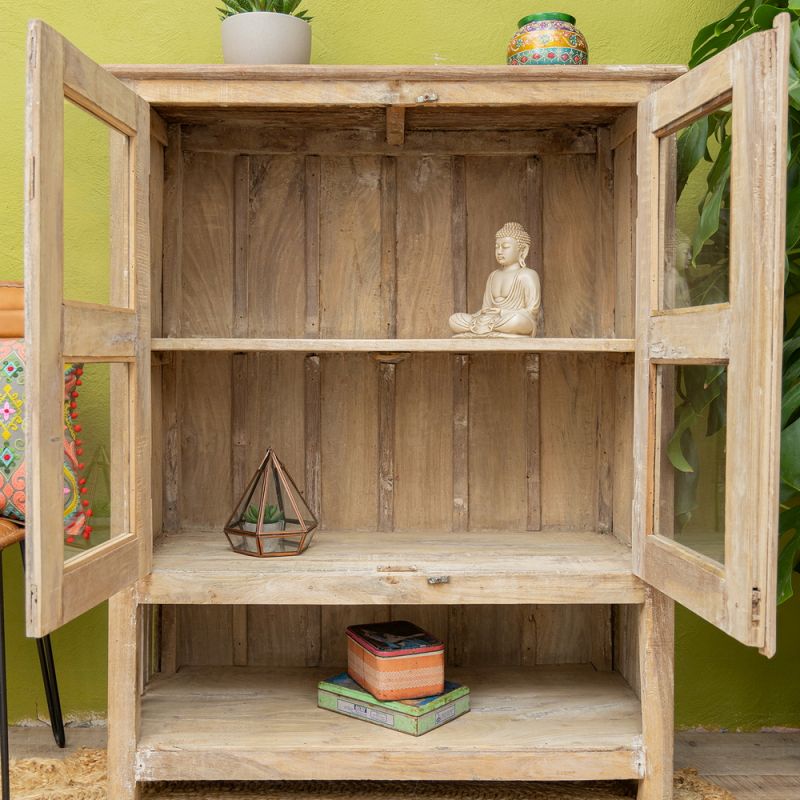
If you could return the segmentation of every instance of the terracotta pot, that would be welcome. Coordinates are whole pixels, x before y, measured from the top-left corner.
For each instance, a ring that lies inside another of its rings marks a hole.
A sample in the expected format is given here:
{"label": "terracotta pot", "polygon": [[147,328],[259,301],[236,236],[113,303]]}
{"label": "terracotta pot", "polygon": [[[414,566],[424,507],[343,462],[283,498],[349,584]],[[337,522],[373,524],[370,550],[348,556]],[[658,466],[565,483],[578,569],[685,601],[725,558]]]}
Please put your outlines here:
{"label": "terracotta pot", "polygon": [[531,14],[518,22],[519,28],[510,41],[507,53],[507,64],[512,65],[582,65],[588,63],[588,47],[585,37],[575,26],[576,19],[570,15],[556,12]]}
{"label": "terracotta pot", "polygon": [[256,11],[232,15],[222,21],[222,42],[224,59],[226,64],[310,64],[311,46],[311,28],[309,23],[298,17],[275,12],[260,12]]}

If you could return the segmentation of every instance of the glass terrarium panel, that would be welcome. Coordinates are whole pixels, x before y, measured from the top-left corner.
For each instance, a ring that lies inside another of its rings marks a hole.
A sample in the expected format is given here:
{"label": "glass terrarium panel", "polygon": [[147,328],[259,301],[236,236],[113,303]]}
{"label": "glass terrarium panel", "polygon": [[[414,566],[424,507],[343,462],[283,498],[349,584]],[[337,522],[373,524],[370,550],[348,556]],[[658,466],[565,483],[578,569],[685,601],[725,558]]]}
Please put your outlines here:
{"label": "glass terrarium panel", "polygon": [[730,106],[725,106],[698,119],[660,142],[662,229],[662,267],[660,287],[661,307],[665,310],[728,302],[730,298],[730,232],[732,220],[730,182],[732,134]]}
{"label": "glass terrarium panel", "polygon": [[95,363],[69,364],[65,365],[64,490],[65,502],[65,561],[80,554],[85,550],[103,544],[113,537],[130,531],[129,502],[129,426],[125,411],[128,407],[129,365],[125,363]]}
{"label": "glass terrarium panel", "polygon": [[129,138],[70,101],[64,100],[64,184],[63,207],[64,257],[64,299],[125,307],[129,305],[127,287],[121,284],[128,274],[129,244],[127,237],[127,217],[129,213],[128,169],[120,169],[118,174],[112,175],[112,167],[118,154],[125,158],[129,153]]}
{"label": "glass terrarium panel", "polygon": [[656,465],[656,502],[654,512],[654,531],[722,564],[725,560],[726,415],[727,391],[727,367],[719,364],[657,365],[657,434],[660,446],[660,455]]}

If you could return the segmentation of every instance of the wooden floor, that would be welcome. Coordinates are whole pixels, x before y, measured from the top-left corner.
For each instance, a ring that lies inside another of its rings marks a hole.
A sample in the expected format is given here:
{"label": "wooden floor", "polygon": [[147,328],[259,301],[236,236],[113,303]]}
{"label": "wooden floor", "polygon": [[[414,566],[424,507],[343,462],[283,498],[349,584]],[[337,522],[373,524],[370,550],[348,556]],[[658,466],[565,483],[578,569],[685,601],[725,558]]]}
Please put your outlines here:
{"label": "wooden floor", "polygon": [[[675,768],[693,767],[714,783],[729,790],[739,800],[798,800],[800,796],[800,731],[796,732],[734,733],[681,732],[676,736]],[[71,753],[81,747],[100,748],[105,746],[105,729],[101,727],[69,727],[67,731],[67,749],[61,752],[56,748],[48,726],[12,728],[10,739],[11,758],[51,758]]]}

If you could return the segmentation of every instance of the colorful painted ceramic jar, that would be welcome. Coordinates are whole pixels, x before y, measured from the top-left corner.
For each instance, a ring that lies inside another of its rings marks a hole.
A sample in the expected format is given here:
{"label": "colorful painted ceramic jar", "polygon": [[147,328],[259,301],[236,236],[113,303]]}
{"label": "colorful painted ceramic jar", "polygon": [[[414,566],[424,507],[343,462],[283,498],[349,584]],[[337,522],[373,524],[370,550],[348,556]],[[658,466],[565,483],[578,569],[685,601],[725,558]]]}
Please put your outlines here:
{"label": "colorful painted ceramic jar", "polygon": [[519,28],[510,41],[507,53],[507,64],[512,65],[584,65],[588,63],[588,45],[583,35],[575,26],[575,18],[567,14],[555,12],[548,12],[529,15],[518,22]]}

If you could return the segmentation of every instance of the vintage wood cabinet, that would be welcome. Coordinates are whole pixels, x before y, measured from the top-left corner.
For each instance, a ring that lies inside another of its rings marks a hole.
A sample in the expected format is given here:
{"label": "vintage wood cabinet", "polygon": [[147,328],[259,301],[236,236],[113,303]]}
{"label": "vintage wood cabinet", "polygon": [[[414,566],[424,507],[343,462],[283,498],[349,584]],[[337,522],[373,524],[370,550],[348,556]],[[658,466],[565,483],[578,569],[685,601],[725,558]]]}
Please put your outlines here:
{"label": "vintage wood cabinet", "polygon": [[[27,443],[38,459],[29,481],[28,631],[41,636],[110,596],[109,797],[133,799],[143,782],[167,779],[635,779],[641,800],[671,797],[674,599],[750,646],[774,651],[788,26],[780,17],[776,29],[752,36],[690,72],[678,67],[365,67],[97,66],[42,22],[30,25],[26,176],[26,335],[29,351]],[[314,686],[345,661],[345,625],[383,618],[409,618],[447,640],[450,675],[472,686],[472,713],[417,740],[316,709]],[[729,282],[725,302],[676,308],[670,269],[674,242],[676,130],[727,104],[733,109]],[[679,539],[666,524],[674,497],[665,454],[673,415],[676,368],[694,363],[726,367],[728,421],[722,534],[713,550]],[[65,561],[61,533],[61,378],[64,361],[110,364],[112,409],[112,538]],[[65,99],[112,127],[111,290],[108,306],[65,300],[63,293],[63,124]],[[302,557],[264,560],[234,555],[221,532],[226,515],[267,445],[275,446],[322,523],[314,543]],[[493,260],[494,232],[508,220],[520,220],[532,233],[530,264],[541,272],[544,314],[539,338],[452,340],[446,322],[453,310],[476,310]]]}

